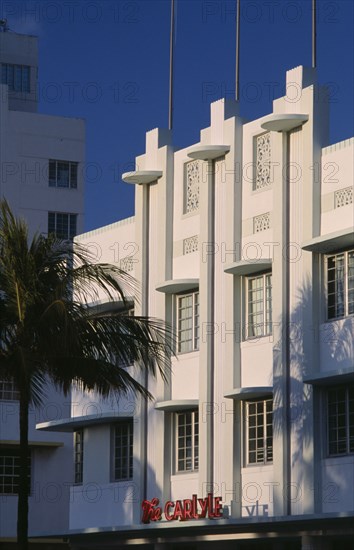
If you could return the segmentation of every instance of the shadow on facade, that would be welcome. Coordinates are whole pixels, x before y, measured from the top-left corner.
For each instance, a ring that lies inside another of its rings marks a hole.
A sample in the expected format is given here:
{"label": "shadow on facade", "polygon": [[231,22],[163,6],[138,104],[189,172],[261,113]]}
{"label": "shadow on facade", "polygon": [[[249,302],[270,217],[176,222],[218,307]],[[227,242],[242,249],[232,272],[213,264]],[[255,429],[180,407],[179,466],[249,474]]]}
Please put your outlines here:
{"label": "shadow on facade", "polygon": [[[279,319],[281,339],[273,345],[273,395],[274,403],[273,424],[274,436],[288,437],[289,465],[292,471],[296,471],[296,482],[300,487],[309,480],[304,479],[304,472],[313,460],[317,461],[324,457],[325,437],[325,420],[326,408],[324,400],[321,400],[322,390],[325,385],[323,380],[315,384],[305,383],[307,379],[326,371],[337,372],[354,368],[354,356],[353,319],[349,318],[321,323],[322,311],[318,310],[318,320],[314,315],[316,299],[311,281],[307,280],[297,293],[288,320]],[[333,386],[341,383],[338,377],[338,382],[334,381]],[[317,482],[313,480],[314,487]],[[321,299],[317,303],[321,304]]]}

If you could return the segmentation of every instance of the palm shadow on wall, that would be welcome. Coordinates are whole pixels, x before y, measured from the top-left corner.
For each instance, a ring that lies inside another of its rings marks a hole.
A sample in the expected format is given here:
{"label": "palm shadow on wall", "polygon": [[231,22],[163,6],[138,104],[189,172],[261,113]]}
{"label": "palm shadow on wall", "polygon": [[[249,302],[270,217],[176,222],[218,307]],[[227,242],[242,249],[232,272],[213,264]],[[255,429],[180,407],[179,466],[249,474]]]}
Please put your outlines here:
{"label": "palm shadow on wall", "polygon": [[[288,364],[284,365],[282,361],[279,343],[275,342],[273,350],[273,392],[274,404],[273,427],[275,435],[283,434],[286,429],[286,423],[284,419],[287,414],[291,432],[291,468],[301,465],[298,470],[297,481],[302,487],[304,480],[304,467],[307,459],[304,450],[310,446],[314,437],[319,437],[325,425],[325,410],[314,411],[314,394],[321,391],[319,386],[307,383],[303,380],[324,371],[324,364],[330,365],[329,371],[352,370],[354,376],[354,318],[350,317],[330,322],[324,322],[321,316],[322,306],[318,316],[319,323],[315,316],[312,322],[312,312],[317,302],[312,286],[312,282],[309,278],[297,291],[296,300],[296,306],[291,309],[289,316],[288,330],[283,319],[275,320],[283,326],[282,335],[283,343],[287,334],[289,339]],[[289,375],[290,401],[286,412],[286,398],[284,398],[284,375],[287,371]],[[321,457],[325,451],[321,448]],[[324,303],[320,298],[319,303]],[[324,443],[319,440],[319,445]]]}

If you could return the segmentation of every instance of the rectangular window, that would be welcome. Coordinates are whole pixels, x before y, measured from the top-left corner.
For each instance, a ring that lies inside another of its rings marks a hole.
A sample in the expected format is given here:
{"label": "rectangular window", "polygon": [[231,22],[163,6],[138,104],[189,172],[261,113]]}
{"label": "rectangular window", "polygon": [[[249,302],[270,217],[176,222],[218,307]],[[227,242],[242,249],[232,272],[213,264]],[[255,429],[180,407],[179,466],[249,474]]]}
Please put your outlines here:
{"label": "rectangular window", "polygon": [[269,335],[272,333],[272,274],[270,273],[247,278],[247,338],[251,338]]}
{"label": "rectangular window", "polygon": [[84,445],[84,434],[83,430],[79,430],[74,432],[74,458],[75,480],[75,484],[82,484],[83,480],[83,467]]}
{"label": "rectangular window", "polygon": [[12,64],[2,63],[1,68],[1,83],[8,85],[10,91],[21,92],[30,93],[30,66],[22,65],[16,65]]}
{"label": "rectangular window", "polygon": [[332,388],[327,391],[327,413],[328,435],[328,455],[331,456],[354,453],[354,384]]}
{"label": "rectangular window", "polygon": [[[19,453],[19,448],[0,448],[0,494],[18,494],[20,460]],[[29,454],[28,461],[28,482],[30,487],[31,477],[31,458]]]}
{"label": "rectangular window", "polygon": [[13,380],[6,380],[0,379],[0,400],[19,400],[19,393],[15,388],[15,386]]}
{"label": "rectangular window", "polygon": [[273,399],[249,401],[244,403],[245,418],[246,450],[246,462],[248,465],[257,464],[262,464],[271,463],[273,459],[273,425],[272,421],[273,411]]}
{"label": "rectangular window", "polygon": [[354,314],[354,250],[332,255],[327,257],[327,307],[328,319],[335,319]]}
{"label": "rectangular window", "polygon": [[54,212],[48,212],[48,234],[54,233],[58,238],[65,239],[73,239],[77,232],[77,214],[73,214]]}
{"label": "rectangular window", "polygon": [[53,187],[66,188],[77,188],[78,162],[61,161],[55,160],[49,160],[49,186]]}
{"label": "rectangular window", "polygon": [[177,296],[177,308],[178,340],[178,353],[184,353],[193,351],[199,349],[199,291],[181,296]]}
{"label": "rectangular window", "polygon": [[132,479],[133,475],[133,420],[129,420],[116,424],[114,427],[114,480],[116,481]]}
{"label": "rectangular window", "polygon": [[[130,367],[134,365],[134,359],[132,355],[129,351],[127,346],[125,346],[125,347],[122,351],[123,356],[118,356],[117,354],[115,362],[118,367],[122,368],[126,368]],[[135,311],[134,307],[132,307],[119,314],[122,316],[134,317],[135,313]],[[114,311],[112,314],[115,315]]]}
{"label": "rectangular window", "polygon": [[176,449],[177,453],[176,462],[176,468],[178,472],[191,471],[197,471],[199,464],[199,431],[198,410],[190,411],[176,413]]}

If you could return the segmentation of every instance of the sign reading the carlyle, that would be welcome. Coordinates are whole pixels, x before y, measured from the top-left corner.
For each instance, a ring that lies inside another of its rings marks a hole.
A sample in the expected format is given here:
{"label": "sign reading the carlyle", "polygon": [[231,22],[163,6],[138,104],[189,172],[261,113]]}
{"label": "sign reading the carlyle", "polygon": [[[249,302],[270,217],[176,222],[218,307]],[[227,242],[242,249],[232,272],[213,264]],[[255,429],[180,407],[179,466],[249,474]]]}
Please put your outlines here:
{"label": "sign reading the carlyle", "polygon": [[213,497],[212,493],[208,493],[207,497],[203,498],[199,498],[194,494],[191,499],[178,500],[174,501],[167,501],[163,507],[159,505],[159,498],[154,498],[151,500],[143,500],[142,505],[143,514],[141,522],[146,524],[152,521],[158,521],[164,518],[168,521],[178,520],[182,521],[207,518],[213,519],[216,518],[222,518],[222,510],[221,497]]}

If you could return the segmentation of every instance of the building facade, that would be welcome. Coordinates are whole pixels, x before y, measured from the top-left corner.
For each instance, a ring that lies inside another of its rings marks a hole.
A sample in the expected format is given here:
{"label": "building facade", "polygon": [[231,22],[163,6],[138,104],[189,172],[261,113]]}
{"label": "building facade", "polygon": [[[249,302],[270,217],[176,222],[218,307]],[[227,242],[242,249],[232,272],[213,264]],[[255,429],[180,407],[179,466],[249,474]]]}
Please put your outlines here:
{"label": "building facade", "polygon": [[78,237],[100,261],[116,262],[141,282],[141,299],[134,304],[135,313],[164,319],[176,329],[176,351],[166,380],[146,380],[155,400],[147,403],[127,398],[102,401],[90,394],[73,394],[70,418],[39,424],[39,430],[75,433],[75,481],[70,489],[70,522],[67,534],[72,548],[180,548],[344,549],[352,547],[354,532],[354,266],[353,139],[328,145],[328,99],[326,91],[317,84],[315,71],[300,66],[286,73],[286,96],[274,101],[272,113],[249,123],[240,119],[237,102],[219,100],[211,105],[211,126],[201,131],[200,142],[176,151],[169,132],[156,129],[146,134],[146,153],[136,159],[136,171],[122,177],[128,183],[136,185],[136,216]]}
{"label": "building facade", "polygon": [[0,196],[6,197],[16,215],[26,218],[31,234],[37,231],[47,234],[52,231],[63,237],[71,237],[83,231],[84,192],[85,125],[83,120],[47,115],[38,113],[38,40],[36,36],[21,35],[10,31],[0,32],[0,92],[1,96],[0,109],[0,161],[1,165]]}
{"label": "building facade", "polygon": [[[29,227],[30,234],[54,232],[60,237],[71,238],[83,229],[83,172],[85,148],[85,129],[83,120],[38,114],[38,52],[37,37],[18,34],[7,30],[2,20],[0,33],[0,198],[6,198],[15,214],[25,219]],[[70,400],[65,399],[49,386],[42,408],[31,410],[29,436],[31,450],[29,473],[31,488],[29,524],[31,533],[41,530],[44,524],[52,532],[68,530],[68,502],[69,486],[73,479],[72,437],[66,434],[42,433],[35,429],[37,422],[60,418],[70,413]],[[19,462],[18,394],[10,381],[0,380],[0,546],[13,543],[16,535],[17,509],[17,485]]]}

